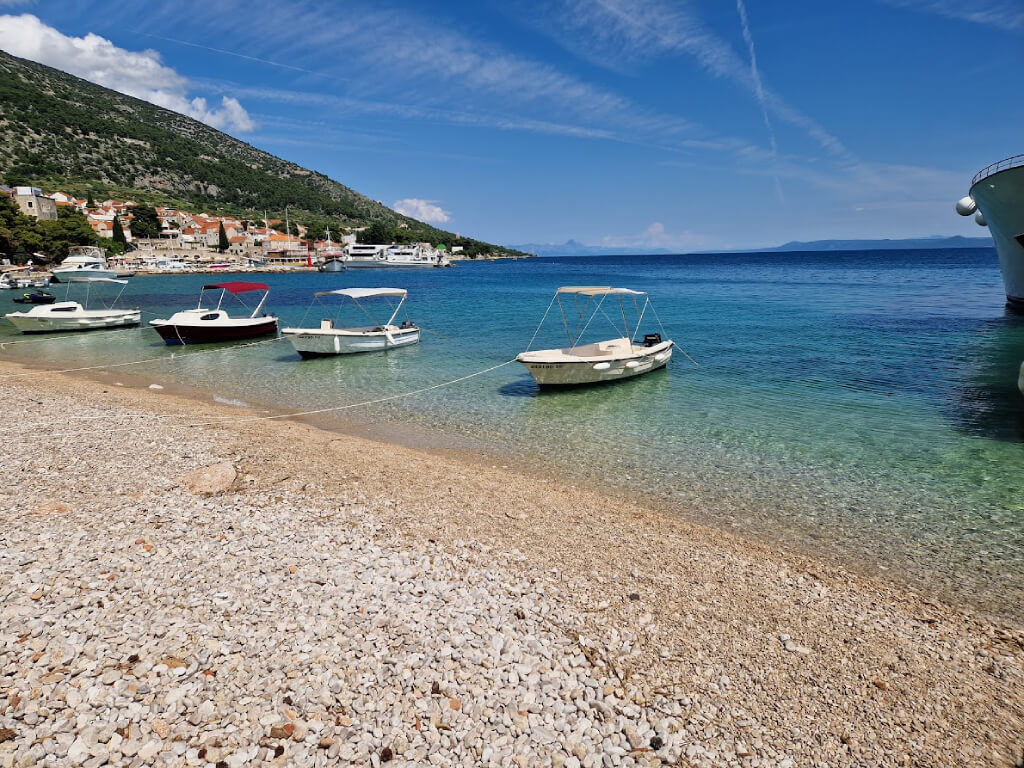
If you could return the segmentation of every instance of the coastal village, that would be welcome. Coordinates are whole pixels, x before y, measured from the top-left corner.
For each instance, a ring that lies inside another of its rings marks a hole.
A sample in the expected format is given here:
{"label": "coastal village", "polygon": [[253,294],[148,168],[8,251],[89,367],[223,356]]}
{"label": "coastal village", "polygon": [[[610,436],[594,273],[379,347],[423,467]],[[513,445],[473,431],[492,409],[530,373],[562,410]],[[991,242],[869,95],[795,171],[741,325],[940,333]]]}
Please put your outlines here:
{"label": "coastal village", "polygon": [[[274,218],[257,221],[156,206],[161,234],[156,238],[133,236],[132,227],[137,202],[108,199],[94,203],[59,190],[46,194],[38,187],[0,187],[0,193],[9,195],[24,214],[40,220],[56,220],[59,208],[71,208],[82,213],[100,240],[113,240],[117,221],[121,226],[127,246],[126,253],[109,257],[111,265],[120,269],[153,273],[182,271],[229,270],[275,271],[282,269],[313,269],[357,242],[357,236],[365,227],[341,233],[329,233],[325,238],[307,238],[308,226]],[[462,247],[433,244],[451,260],[462,259]],[[226,241],[220,241],[222,230]]]}

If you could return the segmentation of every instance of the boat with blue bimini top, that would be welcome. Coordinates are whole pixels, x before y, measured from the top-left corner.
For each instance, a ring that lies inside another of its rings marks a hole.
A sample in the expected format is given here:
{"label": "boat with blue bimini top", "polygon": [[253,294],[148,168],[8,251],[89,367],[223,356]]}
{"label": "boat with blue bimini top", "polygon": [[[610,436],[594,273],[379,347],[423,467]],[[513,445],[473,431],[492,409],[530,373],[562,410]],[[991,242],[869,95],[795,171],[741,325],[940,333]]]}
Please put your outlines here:
{"label": "boat with blue bimini top", "polygon": [[[260,313],[269,294],[269,288],[266,284],[253,282],[226,282],[202,286],[198,307],[177,312],[167,319],[157,319],[150,322],[167,344],[185,344],[236,341],[276,333],[278,326],[277,317]],[[228,294],[237,297],[241,294],[263,290],[263,296],[249,316],[233,317],[220,307]],[[203,302],[207,291],[221,291],[215,306],[203,308]]]}
{"label": "boat with blue bimini top", "polygon": [[[376,288],[348,288],[314,293],[314,303],[322,303],[322,298],[337,297],[347,299],[370,320],[370,325],[342,327],[341,317],[331,317],[322,319],[319,327],[283,328],[282,333],[303,358],[386,350],[418,343],[420,339],[420,330],[407,316],[399,325],[395,324],[396,319],[405,306],[407,293],[405,289],[380,287]],[[381,324],[361,302],[370,299],[382,299],[391,309],[390,318]]]}
{"label": "boat with blue bimini top", "polygon": [[[649,309],[656,318],[647,293],[630,289],[605,286],[563,286],[557,290],[526,351],[517,355],[516,360],[524,365],[539,386],[572,386],[617,381],[638,376],[662,368],[671,360],[674,342],[664,338],[664,331],[640,335],[640,328]],[[567,347],[529,351],[555,303],[559,306],[563,327],[569,343]],[[584,336],[598,317],[608,321],[616,332],[625,331],[623,336],[582,344]],[[612,320],[604,308],[609,299],[616,305],[616,320]],[[629,322],[627,315],[636,316],[635,325]]]}

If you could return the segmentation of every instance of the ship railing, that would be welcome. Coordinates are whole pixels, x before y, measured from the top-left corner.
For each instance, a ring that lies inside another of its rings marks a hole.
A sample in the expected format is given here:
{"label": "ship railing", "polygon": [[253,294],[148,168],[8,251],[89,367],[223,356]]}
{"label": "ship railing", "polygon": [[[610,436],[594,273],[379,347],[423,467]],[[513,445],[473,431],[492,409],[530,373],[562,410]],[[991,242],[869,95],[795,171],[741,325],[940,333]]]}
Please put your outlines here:
{"label": "ship railing", "polygon": [[984,179],[998,172],[1020,166],[1024,166],[1024,154],[1019,154],[992,164],[979,171],[973,178],[970,185],[973,186]]}

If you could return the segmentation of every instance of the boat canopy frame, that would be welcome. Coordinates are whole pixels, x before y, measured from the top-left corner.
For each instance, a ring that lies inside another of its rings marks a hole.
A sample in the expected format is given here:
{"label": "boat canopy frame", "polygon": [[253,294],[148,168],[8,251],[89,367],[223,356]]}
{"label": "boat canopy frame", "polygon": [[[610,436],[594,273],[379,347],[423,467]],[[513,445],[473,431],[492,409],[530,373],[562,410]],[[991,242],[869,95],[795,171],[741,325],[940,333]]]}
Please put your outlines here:
{"label": "boat canopy frame", "polygon": [[[645,316],[648,310],[653,314],[664,338],[667,334],[646,292],[608,286],[562,286],[556,290],[526,349],[530,351],[553,306],[557,302],[569,349],[578,347],[584,335],[599,315],[608,321],[617,334],[621,329],[632,350]],[[608,297],[616,297],[622,324],[610,317],[603,307]],[[572,297],[570,307],[575,313],[574,327],[570,328],[570,320],[562,297]],[[627,316],[626,305],[631,298],[637,321],[632,327]]]}
{"label": "boat canopy frame", "polygon": [[[407,293],[406,289],[379,287],[381,288],[350,288],[316,292],[313,301],[307,310],[300,324],[304,326],[310,310],[317,304],[329,312],[333,310],[334,316],[330,320],[340,322],[340,307],[326,304],[322,299],[326,297],[337,296],[347,298],[369,319],[374,326],[386,327],[392,325],[401,310],[405,307],[405,321],[410,321],[406,305]],[[360,300],[380,298],[385,300],[391,310],[391,314],[386,323],[381,324],[375,316],[362,304]],[[398,303],[394,304],[387,299],[398,298]]]}
{"label": "boat canopy frame", "polygon": [[83,277],[70,277],[67,281],[67,287],[65,293],[65,301],[71,301],[71,290],[72,284],[85,284],[86,288],[85,300],[82,308],[89,309],[91,290],[92,286],[96,284],[116,284],[122,286],[114,298],[108,302],[101,296],[97,299],[104,305],[104,309],[114,309],[128,283],[126,279]]}
{"label": "boat canopy frame", "polygon": [[234,281],[222,283],[204,285],[201,290],[196,310],[203,310],[203,300],[207,290],[221,290],[216,306],[210,311],[220,311],[225,296],[229,293],[236,297],[241,305],[249,310],[248,306],[239,294],[255,291],[264,291],[263,295],[257,305],[248,317],[255,319],[263,307],[269,295],[269,287],[265,283]]}

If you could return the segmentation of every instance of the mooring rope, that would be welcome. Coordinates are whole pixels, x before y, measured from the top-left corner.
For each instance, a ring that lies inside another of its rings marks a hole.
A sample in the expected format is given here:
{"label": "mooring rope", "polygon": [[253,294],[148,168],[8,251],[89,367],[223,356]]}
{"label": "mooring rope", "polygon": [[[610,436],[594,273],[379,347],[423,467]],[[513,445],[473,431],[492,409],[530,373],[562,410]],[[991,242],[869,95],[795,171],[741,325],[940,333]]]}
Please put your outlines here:
{"label": "mooring rope", "polygon": [[[401,393],[359,402],[298,412],[239,418],[235,416],[214,417],[214,419],[200,422],[173,424],[174,427],[191,428],[218,425],[229,419],[232,423],[241,423],[293,418],[340,411],[373,405],[406,398],[443,388],[486,374],[516,362],[514,358],[496,365],[440,383]],[[138,425],[105,430],[105,434],[138,430]],[[166,416],[146,417],[149,418],[166,418]]]}
{"label": "mooring rope", "polygon": [[179,361],[194,356],[222,352],[229,352],[240,349],[281,341],[285,337],[274,337],[274,338],[234,345],[226,348],[208,349],[181,354],[173,351],[168,357],[168,355],[118,363],[110,363],[57,370],[41,369],[35,369],[28,371],[11,374],[0,374],[0,379],[16,378],[37,375],[41,373],[52,373],[59,374],[113,368],[127,367],[152,362]]}

